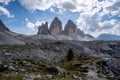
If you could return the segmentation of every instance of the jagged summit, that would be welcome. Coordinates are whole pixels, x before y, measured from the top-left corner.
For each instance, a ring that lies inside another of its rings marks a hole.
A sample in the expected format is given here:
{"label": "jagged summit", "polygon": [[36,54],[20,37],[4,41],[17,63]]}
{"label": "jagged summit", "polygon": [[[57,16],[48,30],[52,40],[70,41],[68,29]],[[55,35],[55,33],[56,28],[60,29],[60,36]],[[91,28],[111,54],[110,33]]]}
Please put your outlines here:
{"label": "jagged summit", "polygon": [[[50,37],[50,39],[66,40],[85,40],[89,41],[90,40],[94,40],[94,37],[89,36],[86,34],[84,34],[84,32],[77,28],[76,24],[71,20],[68,20],[68,21],[65,26],[63,31],[62,28],[62,24],[58,17],[55,17],[51,23],[50,26],[49,30],[48,27],[48,23],[44,24],[43,23],[40,27],[39,25],[38,31],[38,35],[45,35],[45,36],[43,36],[47,38]],[[46,37],[46,35],[50,35],[47,37]]]}
{"label": "jagged summit", "polygon": [[85,41],[89,41],[94,40],[96,39],[86,34],[79,29],[77,27],[73,22],[72,20],[68,20],[68,21],[65,26],[63,31],[62,28],[62,23],[59,19],[58,17],[55,17],[50,25],[51,26],[48,26],[48,22],[44,23],[42,23],[42,25],[38,27],[38,33],[36,35],[32,35],[26,36],[27,35],[22,35],[15,33],[12,32],[7,28],[6,27],[2,21],[0,19],[0,44],[23,44],[27,42],[31,42],[38,41],[42,39],[55,40],[70,40]]}
{"label": "jagged summit", "polygon": [[41,26],[39,26],[38,30],[38,34],[40,34],[47,35],[48,33],[48,22],[47,22],[44,24],[43,22]]}
{"label": "jagged summit", "polygon": [[59,20],[59,18],[57,17],[55,17],[54,20]]}
{"label": "jagged summit", "polygon": [[64,34],[70,36],[74,36],[75,34],[76,28],[77,28],[75,24],[74,24],[72,20],[68,20],[67,24],[65,26],[64,30]]}
{"label": "jagged summit", "polygon": [[10,31],[4,24],[1,19],[0,21],[0,31]]}
{"label": "jagged summit", "polygon": [[50,31],[49,29],[50,34],[54,36],[62,34],[62,24],[60,20],[59,21],[58,17],[55,17],[51,24],[50,25]]}
{"label": "jagged summit", "polygon": [[22,45],[26,44],[18,39],[16,38],[18,37],[15,37],[16,34],[12,32],[6,27],[2,21],[1,19],[0,22],[0,45],[3,44],[9,45],[13,45],[18,44]]}

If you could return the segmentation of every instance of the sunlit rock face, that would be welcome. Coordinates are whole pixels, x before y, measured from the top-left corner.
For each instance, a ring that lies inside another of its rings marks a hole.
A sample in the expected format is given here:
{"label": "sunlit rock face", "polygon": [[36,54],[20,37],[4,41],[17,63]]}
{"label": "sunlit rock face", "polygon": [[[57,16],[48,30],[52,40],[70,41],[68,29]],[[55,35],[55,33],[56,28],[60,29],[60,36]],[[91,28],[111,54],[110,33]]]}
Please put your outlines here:
{"label": "sunlit rock face", "polygon": [[65,26],[64,30],[64,34],[70,36],[74,36],[75,34],[76,29],[76,25],[74,24],[72,20],[68,20],[67,24]]}
{"label": "sunlit rock face", "polygon": [[42,23],[42,25],[38,27],[38,34],[40,34],[47,35],[48,33],[48,22],[44,23],[46,24]]}
{"label": "sunlit rock face", "polygon": [[56,16],[50,25],[50,27],[49,31],[51,35],[56,36],[62,34],[62,24],[60,20],[59,20]]}

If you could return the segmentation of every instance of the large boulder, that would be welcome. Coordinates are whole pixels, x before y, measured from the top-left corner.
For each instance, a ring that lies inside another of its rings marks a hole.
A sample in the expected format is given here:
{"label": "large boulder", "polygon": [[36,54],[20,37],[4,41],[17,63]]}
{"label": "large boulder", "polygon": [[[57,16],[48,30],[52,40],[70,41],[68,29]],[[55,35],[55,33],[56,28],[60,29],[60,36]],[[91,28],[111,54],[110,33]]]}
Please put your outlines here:
{"label": "large boulder", "polygon": [[76,26],[73,22],[72,20],[68,20],[67,24],[65,26],[64,30],[64,34],[70,36],[74,36],[76,31]]}
{"label": "large boulder", "polygon": [[48,22],[44,23],[46,24],[42,23],[42,25],[38,27],[38,34],[40,34],[47,35],[48,33]]}
{"label": "large boulder", "polygon": [[62,24],[60,20],[59,20],[56,16],[50,25],[50,27],[49,31],[51,35],[56,36],[62,34]]}

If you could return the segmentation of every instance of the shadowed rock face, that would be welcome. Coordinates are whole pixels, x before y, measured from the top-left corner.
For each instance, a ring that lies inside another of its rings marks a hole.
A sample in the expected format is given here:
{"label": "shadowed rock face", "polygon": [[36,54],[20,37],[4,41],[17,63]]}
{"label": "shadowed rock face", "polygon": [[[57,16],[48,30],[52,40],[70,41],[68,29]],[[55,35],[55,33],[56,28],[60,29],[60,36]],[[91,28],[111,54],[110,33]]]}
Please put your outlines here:
{"label": "shadowed rock face", "polygon": [[79,29],[76,29],[76,34],[82,36],[83,38],[85,34],[84,33],[84,32]]}
{"label": "shadowed rock face", "polygon": [[62,34],[62,24],[60,20],[59,20],[56,16],[50,25],[50,30],[49,31],[51,35],[56,36]]}
{"label": "shadowed rock face", "polygon": [[9,31],[9,29],[5,26],[1,20],[0,21],[0,31],[3,31],[1,32],[5,31]]}
{"label": "shadowed rock face", "polygon": [[38,34],[40,34],[47,35],[48,33],[48,23],[47,21],[44,25],[43,22],[41,26],[39,26],[38,30]]}
{"label": "shadowed rock face", "polygon": [[0,46],[2,44],[9,45],[13,45],[18,44],[22,45],[26,44],[18,39],[16,39],[18,38],[13,35],[18,35],[14,33],[9,30],[0,19]]}
{"label": "shadowed rock face", "polygon": [[71,21],[73,20],[69,20],[65,26],[64,30],[64,34],[70,36],[74,36],[75,34],[76,29],[76,25]]}

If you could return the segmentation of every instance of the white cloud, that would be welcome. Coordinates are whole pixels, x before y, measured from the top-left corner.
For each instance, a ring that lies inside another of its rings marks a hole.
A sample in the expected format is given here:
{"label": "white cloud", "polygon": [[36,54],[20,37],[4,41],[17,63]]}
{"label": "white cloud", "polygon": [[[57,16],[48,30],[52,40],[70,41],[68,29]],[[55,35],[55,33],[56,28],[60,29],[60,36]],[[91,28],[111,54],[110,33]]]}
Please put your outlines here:
{"label": "white cloud", "polygon": [[118,23],[112,27],[104,29],[96,29],[96,31],[92,32],[89,33],[96,37],[101,34],[107,34],[120,35],[120,22],[116,22]]}
{"label": "white cloud", "polygon": [[[115,28],[117,24],[118,25],[119,24],[117,20],[118,19],[109,19],[111,20],[104,19],[104,21],[102,21],[103,15],[105,19],[106,16],[105,15],[111,16],[110,15],[111,13],[113,17],[115,15],[119,16],[118,11],[120,14],[119,8],[120,8],[119,6],[120,4],[117,3],[120,3],[116,0],[105,0],[101,2],[97,1],[95,2],[96,4],[90,6],[88,5],[86,9],[87,10],[83,10],[80,15],[80,17],[76,20],[80,29],[81,29],[87,33],[89,33],[96,37],[101,34],[106,33],[118,35],[120,35],[117,29]],[[111,9],[113,9],[114,8],[113,12]],[[93,0],[93,4],[94,2],[94,0]],[[115,5],[115,4],[117,4],[119,5]],[[118,7],[116,8],[115,6],[116,6]],[[90,9],[87,9],[88,8]]]}
{"label": "white cloud", "polygon": [[43,25],[41,24],[46,22],[42,21],[37,21],[34,23],[33,23],[29,21],[27,23],[27,27],[32,30],[34,30],[38,28],[38,26]]}
{"label": "white cloud", "polygon": [[[44,10],[50,9],[51,12],[56,12],[54,8],[55,8],[59,9],[57,11],[60,13],[62,13],[66,11],[77,12],[81,13],[80,14],[80,15],[77,20],[76,20],[79,27],[81,29],[87,33],[90,33],[96,37],[97,36],[103,33],[107,33],[118,34],[120,35],[116,27],[117,26],[119,25],[118,21],[115,19],[107,20],[106,18],[103,22],[102,20],[103,16],[108,15],[109,17],[111,13],[112,16],[118,15],[116,16],[120,16],[120,1],[118,0],[104,0],[100,1],[96,0],[19,0],[20,3],[24,6],[25,6],[26,9],[33,10],[41,10],[46,11]],[[36,26],[35,23],[30,25],[35,25],[31,27],[35,27]]]}
{"label": "white cloud", "polygon": [[[10,18],[13,18],[14,16],[15,15],[11,15],[9,11],[4,7],[0,6],[0,12]],[[15,1],[13,0],[0,0],[0,4],[1,3],[4,5],[8,5],[11,1]]]}
{"label": "white cloud", "polygon": [[4,3],[2,4],[8,5],[8,3],[12,0],[0,0],[0,3]]}
{"label": "white cloud", "polygon": [[24,6],[25,6],[26,9],[33,10],[43,10],[43,11],[50,8],[53,3],[54,0],[19,0],[20,3]]}
{"label": "white cloud", "polygon": [[112,12],[117,13],[115,12],[120,12],[120,0],[119,0],[117,1],[116,1],[113,5],[108,7],[107,9],[112,13]]}
{"label": "white cloud", "polygon": [[1,12],[5,15],[7,15],[7,17],[12,18],[15,16],[13,15],[11,15],[9,11],[5,8],[0,6],[0,12]]}
{"label": "white cloud", "polygon": [[25,21],[28,21],[28,18],[26,18]]}
{"label": "white cloud", "polygon": [[52,8],[50,8],[51,13],[52,12],[54,12],[56,11]]}
{"label": "white cloud", "polygon": [[92,35],[96,37],[100,35],[101,34],[107,33],[108,34],[120,35],[120,22],[114,19],[112,19],[109,21],[99,22],[99,28],[98,28],[94,31],[92,32],[91,30],[90,32]]}
{"label": "white cloud", "polygon": [[35,25],[33,23],[29,22],[28,21],[27,26],[28,28],[34,30],[35,29]]}

